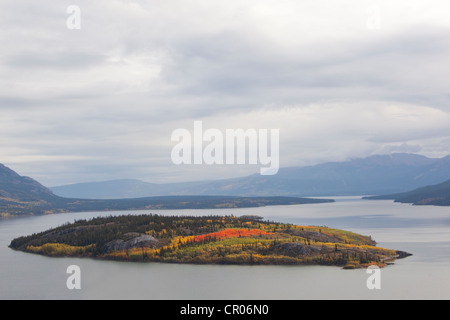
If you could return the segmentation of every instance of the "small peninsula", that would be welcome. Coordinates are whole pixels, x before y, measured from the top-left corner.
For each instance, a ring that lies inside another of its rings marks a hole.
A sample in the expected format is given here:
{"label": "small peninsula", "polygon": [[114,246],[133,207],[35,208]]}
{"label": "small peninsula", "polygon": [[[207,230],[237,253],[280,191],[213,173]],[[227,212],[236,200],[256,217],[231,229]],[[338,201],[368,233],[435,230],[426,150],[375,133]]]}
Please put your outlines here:
{"label": "small peninsula", "polygon": [[10,244],[11,249],[53,257],[84,257],[108,260],[147,262],[205,264],[286,265],[332,265],[349,269],[366,267],[370,265],[384,266],[398,258],[402,258],[411,255],[405,252],[376,247],[376,242],[370,237],[326,227],[302,226],[271,221],[266,221],[261,217],[249,215],[241,217],[229,216],[165,216],[150,214],[139,214],[93,218],[89,220],[80,220],[37,234],[16,238]]}
{"label": "small peninsula", "polygon": [[362,199],[371,200],[393,200],[399,203],[407,203],[415,205],[422,205],[445,206],[450,206],[450,180],[445,181],[445,182],[435,185],[428,186],[420,188],[407,192],[388,195],[365,197]]}

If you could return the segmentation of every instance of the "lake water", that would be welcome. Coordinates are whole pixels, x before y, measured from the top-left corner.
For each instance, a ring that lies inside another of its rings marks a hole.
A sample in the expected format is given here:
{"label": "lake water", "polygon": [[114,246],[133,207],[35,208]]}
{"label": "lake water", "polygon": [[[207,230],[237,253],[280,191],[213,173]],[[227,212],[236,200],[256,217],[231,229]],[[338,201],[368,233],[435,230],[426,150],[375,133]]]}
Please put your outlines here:
{"label": "lake water", "polygon": [[[366,284],[369,274],[364,270],[344,270],[338,267],[306,266],[243,266],[189,265],[100,261],[76,258],[51,258],[14,251],[8,248],[10,241],[16,237],[43,231],[77,219],[109,215],[143,213],[139,212],[118,212],[76,213],[6,220],[0,220],[0,299],[97,299],[208,300],[213,299],[236,300],[255,300],[344,299],[450,299],[450,207],[413,206],[385,201],[372,201],[362,200],[358,197],[338,197],[336,203],[242,209],[152,211],[152,213],[171,215],[233,215],[256,214],[270,220],[306,225],[317,225],[343,229],[371,236],[382,247],[410,252],[413,256],[395,261],[394,265],[381,269],[381,290],[369,290]],[[81,269],[81,290],[68,290],[66,284],[69,275],[65,272],[70,265],[78,265]]]}

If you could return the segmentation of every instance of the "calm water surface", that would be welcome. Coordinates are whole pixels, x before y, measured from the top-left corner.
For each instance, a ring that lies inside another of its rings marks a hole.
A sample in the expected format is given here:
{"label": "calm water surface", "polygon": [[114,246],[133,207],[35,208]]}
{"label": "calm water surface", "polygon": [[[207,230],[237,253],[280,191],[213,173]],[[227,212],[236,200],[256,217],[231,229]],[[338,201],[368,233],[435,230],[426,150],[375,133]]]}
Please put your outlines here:
{"label": "calm water surface", "polygon": [[[0,220],[0,299],[195,299],[231,299],[235,300],[300,299],[450,299],[450,207],[427,207],[398,204],[388,201],[368,201],[355,197],[341,197],[335,203],[243,209],[155,211],[151,213],[170,215],[233,215],[256,214],[270,220],[307,225],[317,225],[349,230],[371,236],[383,247],[406,251],[415,254],[381,270],[381,290],[369,290],[365,284],[370,275],[364,270],[343,270],[337,267],[305,266],[208,266],[100,261],[75,258],[50,258],[9,250],[8,245],[13,238],[46,230],[74,220],[114,214],[139,214],[143,212],[115,212],[79,213],[6,220]],[[71,265],[81,266],[82,289],[71,291],[66,288],[67,268]]]}

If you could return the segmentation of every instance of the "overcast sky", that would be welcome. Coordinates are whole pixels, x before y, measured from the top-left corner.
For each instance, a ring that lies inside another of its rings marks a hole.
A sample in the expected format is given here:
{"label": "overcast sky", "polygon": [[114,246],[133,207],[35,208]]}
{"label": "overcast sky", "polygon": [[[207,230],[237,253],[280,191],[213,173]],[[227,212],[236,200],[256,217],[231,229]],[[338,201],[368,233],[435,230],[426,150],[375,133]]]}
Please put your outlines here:
{"label": "overcast sky", "polygon": [[[231,177],[257,173],[261,166],[175,166],[171,160],[171,133],[178,128],[193,129],[194,120],[203,121],[204,128],[280,129],[280,163],[282,167],[306,165],[395,152],[409,152],[438,158],[450,154],[450,4],[448,0],[412,0],[384,1],[344,0],[340,1],[308,0],[285,1],[281,0],[169,0],[165,1],[135,0],[0,0],[0,162],[49,186],[81,182],[131,178],[158,183]],[[81,11],[80,30],[70,30],[67,25],[69,5],[77,5]]]}

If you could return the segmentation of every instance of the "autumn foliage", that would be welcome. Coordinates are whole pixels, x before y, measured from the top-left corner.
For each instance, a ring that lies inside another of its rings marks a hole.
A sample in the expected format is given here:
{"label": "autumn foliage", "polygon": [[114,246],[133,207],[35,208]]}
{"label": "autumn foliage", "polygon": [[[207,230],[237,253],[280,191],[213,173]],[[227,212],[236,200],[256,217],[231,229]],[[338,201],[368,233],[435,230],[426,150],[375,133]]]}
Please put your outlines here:
{"label": "autumn foliage", "polygon": [[272,233],[256,229],[228,229],[220,231],[203,235],[198,235],[193,238],[193,242],[197,243],[201,243],[207,241],[215,240],[217,241],[230,238],[236,238],[256,236],[272,235]]}
{"label": "autumn foliage", "polygon": [[[202,217],[180,216],[138,215],[97,218],[90,220],[81,220],[39,234],[13,239],[10,248],[50,256],[81,256],[128,261],[210,264],[313,264],[363,267],[371,264],[384,265],[386,260],[396,256],[396,251],[376,247],[374,241],[369,237],[350,232],[326,227],[302,226],[276,222],[230,216],[208,216]],[[110,249],[121,243],[131,243],[124,249]],[[139,238],[147,241],[138,242]]]}

